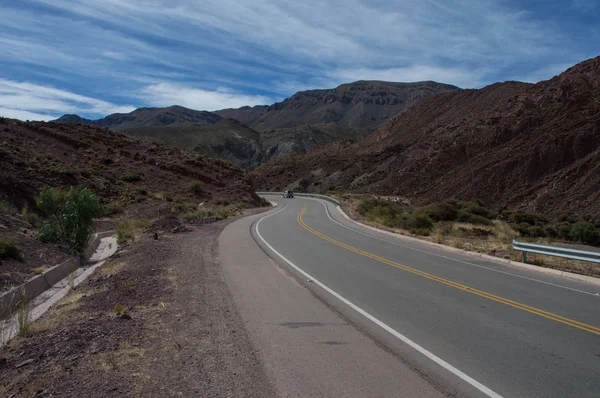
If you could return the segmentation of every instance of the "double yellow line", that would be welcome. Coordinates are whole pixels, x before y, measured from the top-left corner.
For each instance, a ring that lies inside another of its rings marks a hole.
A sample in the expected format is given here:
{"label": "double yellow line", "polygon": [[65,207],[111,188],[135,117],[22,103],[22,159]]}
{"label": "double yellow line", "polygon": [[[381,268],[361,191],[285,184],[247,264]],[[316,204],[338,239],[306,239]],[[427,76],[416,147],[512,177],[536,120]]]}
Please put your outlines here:
{"label": "double yellow line", "polygon": [[315,235],[338,246],[361,255],[394,267],[449,286],[482,297],[546,318],[600,336],[600,328],[577,321],[546,311],[495,295],[430,274],[395,262],[373,254],[364,251],[343,243],[327,236],[315,230],[304,223],[302,218],[307,209],[306,203],[297,218],[298,223],[304,228]]}

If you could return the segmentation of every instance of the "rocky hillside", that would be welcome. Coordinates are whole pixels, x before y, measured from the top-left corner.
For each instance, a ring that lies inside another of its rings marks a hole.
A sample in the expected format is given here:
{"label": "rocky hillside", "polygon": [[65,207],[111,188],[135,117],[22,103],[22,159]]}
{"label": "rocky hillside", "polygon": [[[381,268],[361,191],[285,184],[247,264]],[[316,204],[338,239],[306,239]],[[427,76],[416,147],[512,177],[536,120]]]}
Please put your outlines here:
{"label": "rocky hillside", "polygon": [[520,207],[539,212],[556,213],[567,210],[600,218],[600,56],[575,66],[557,77],[534,85],[514,82],[499,83],[477,90],[444,93],[424,100],[408,109],[358,143],[336,142],[313,150],[304,155],[295,154],[262,165],[254,174],[257,188],[279,190],[286,186],[294,186],[304,178],[309,190],[322,192],[329,188],[420,198],[428,202],[451,198],[478,199],[493,207]]}
{"label": "rocky hillside", "polygon": [[115,131],[121,131],[132,128],[163,126],[172,126],[197,125],[195,126],[210,125],[222,119],[217,114],[205,111],[198,111],[179,106],[172,106],[164,108],[139,108],[129,113],[117,113],[109,115],[104,118],[96,120],[85,119],[77,115],[67,114],[54,121],[60,123],[79,123],[101,127],[107,127]]}
{"label": "rocky hillside", "polygon": [[323,124],[333,123],[353,128],[366,133],[379,126],[402,111],[405,107],[431,95],[443,92],[451,92],[460,90],[454,86],[433,82],[399,83],[376,81],[359,81],[354,83],[344,84],[332,89],[302,91],[281,102],[268,106],[245,107],[237,109],[228,109],[215,112],[220,116],[238,120],[258,130],[263,131],[281,128],[288,128],[302,125]]}
{"label": "rocky hillside", "polygon": [[181,149],[185,149],[210,156],[230,161],[246,169],[253,169],[259,166],[262,162],[296,152],[304,152],[319,146],[341,138],[350,139],[358,139],[364,136],[354,129],[334,124],[329,124],[306,126],[298,126],[293,128],[272,130],[261,133],[233,119],[222,119],[214,124],[205,126],[182,126],[148,127],[123,130],[125,133],[149,141],[171,145]]}
{"label": "rocky hillside", "polygon": [[[157,215],[151,212],[172,209],[169,201],[179,197],[181,202],[210,202],[222,199],[254,205],[259,204],[259,199],[255,194],[250,180],[243,170],[229,163],[170,147],[143,141],[118,133],[86,125],[33,122],[28,123],[2,118],[0,124],[0,200],[8,201],[20,210],[25,206],[35,210],[34,199],[44,185],[63,187],[74,185],[89,187],[100,196],[105,204],[113,202],[117,205],[135,212],[148,213],[145,217]],[[195,190],[190,188],[193,181],[199,181]]]}

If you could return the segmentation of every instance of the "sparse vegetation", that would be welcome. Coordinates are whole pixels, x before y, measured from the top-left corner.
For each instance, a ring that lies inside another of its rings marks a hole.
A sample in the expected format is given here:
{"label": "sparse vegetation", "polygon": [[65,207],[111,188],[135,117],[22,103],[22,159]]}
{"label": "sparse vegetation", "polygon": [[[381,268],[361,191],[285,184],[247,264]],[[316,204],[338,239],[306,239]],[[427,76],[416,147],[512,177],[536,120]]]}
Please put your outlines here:
{"label": "sparse vegetation", "polygon": [[105,216],[109,216],[122,213],[124,209],[123,210],[123,205],[119,202],[111,202],[104,206],[103,213]]}
{"label": "sparse vegetation", "polygon": [[144,218],[136,220],[135,225],[134,223],[135,228],[141,229],[145,229],[149,228],[152,224],[149,219]]}
{"label": "sparse vegetation", "polygon": [[190,191],[197,195],[200,195],[204,193],[204,187],[202,182],[197,180],[195,180],[190,183]]}
{"label": "sparse vegetation", "polygon": [[121,245],[126,243],[130,241],[135,241],[135,228],[130,222],[124,221],[118,224],[117,231],[117,243]]}
{"label": "sparse vegetation", "polygon": [[594,245],[598,244],[599,237],[598,232],[594,226],[594,225],[588,222],[576,222],[573,226],[568,235],[571,240],[576,241],[587,244]]}
{"label": "sparse vegetation", "polygon": [[46,269],[47,268],[42,266],[32,269],[31,271],[33,274],[38,275],[42,274]]}
{"label": "sparse vegetation", "polygon": [[32,225],[37,227],[41,220],[39,216],[35,213],[27,213],[25,217],[28,222]]}
{"label": "sparse vegetation", "polygon": [[6,237],[0,237],[0,258],[11,258],[20,261],[24,260],[23,254],[23,250],[18,245],[15,239]]}
{"label": "sparse vegetation", "polygon": [[133,183],[133,182],[137,182],[142,180],[142,176],[138,174],[128,174],[121,177],[122,182],[123,181]]}
{"label": "sparse vegetation", "polygon": [[36,201],[37,206],[47,217],[39,231],[38,238],[44,242],[51,242],[64,244],[71,252],[80,255],[85,249],[93,230],[93,218],[102,214],[99,198],[92,192],[86,188],[72,187],[67,191],[60,190],[50,187],[45,187]]}
{"label": "sparse vegetation", "polygon": [[27,296],[22,289],[20,296],[20,300],[18,309],[17,314],[17,321],[18,329],[17,334],[21,337],[25,337],[29,335],[31,324],[31,310],[30,303]]}

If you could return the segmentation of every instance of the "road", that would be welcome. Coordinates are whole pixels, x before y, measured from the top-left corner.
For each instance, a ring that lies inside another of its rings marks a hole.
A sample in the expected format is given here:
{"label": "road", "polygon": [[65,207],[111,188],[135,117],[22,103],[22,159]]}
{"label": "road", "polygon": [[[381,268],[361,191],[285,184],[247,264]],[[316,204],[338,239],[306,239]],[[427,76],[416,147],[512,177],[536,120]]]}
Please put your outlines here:
{"label": "road", "polygon": [[466,384],[482,396],[529,397],[599,397],[600,390],[600,286],[568,280],[537,272],[474,258],[372,232],[344,219],[332,203],[307,198],[285,199],[270,196],[279,207],[253,224],[253,232],[257,240],[274,259],[286,268],[318,296],[405,363],[412,364],[430,378]]}

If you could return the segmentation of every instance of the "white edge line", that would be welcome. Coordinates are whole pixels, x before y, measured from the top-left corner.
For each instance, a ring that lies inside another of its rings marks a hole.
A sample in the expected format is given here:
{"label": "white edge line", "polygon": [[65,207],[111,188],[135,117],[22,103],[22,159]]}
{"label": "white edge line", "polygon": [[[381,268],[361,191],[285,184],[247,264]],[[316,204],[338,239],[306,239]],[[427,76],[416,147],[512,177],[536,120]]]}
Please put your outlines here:
{"label": "white edge line", "polygon": [[443,255],[423,250],[418,249],[395,242],[372,235],[352,228],[341,223],[332,218],[326,204],[321,200],[313,198],[309,198],[307,199],[318,201],[325,207],[327,215],[331,221],[347,229],[365,236],[367,236],[380,241],[418,252],[446,259],[480,268],[499,273],[516,277],[523,279],[532,281],[581,293],[595,297],[599,297],[598,294],[569,287],[516,274],[476,264],[466,261]]}
{"label": "white edge line", "polygon": [[265,240],[260,233],[259,228],[260,223],[265,219],[277,214],[285,209],[286,206],[279,210],[262,218],[256,223],[255,229],[258,237],[268,248],[283,260],[290,266],[333,296],[380,327],[442,367],[474,387],[489,397],[494,398],[502,398],[502,396],[492,390],[429,351],[395,330],[366,311],[351,302],[297,266],[280,253]]}

